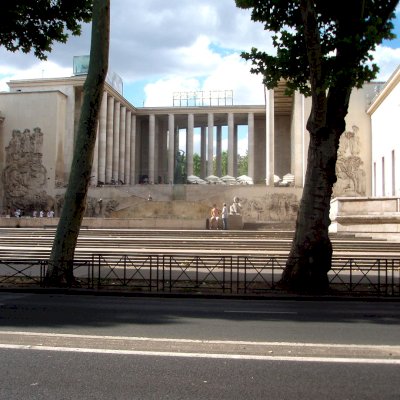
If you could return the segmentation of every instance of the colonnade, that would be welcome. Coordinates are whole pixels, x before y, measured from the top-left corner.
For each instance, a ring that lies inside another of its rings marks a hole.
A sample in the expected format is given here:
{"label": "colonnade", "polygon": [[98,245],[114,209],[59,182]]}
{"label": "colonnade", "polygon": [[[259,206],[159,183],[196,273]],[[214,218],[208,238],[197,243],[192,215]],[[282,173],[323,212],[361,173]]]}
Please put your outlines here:
{"label": "colonnade", "polygon": [[136,152],[136,117],[135,110],[106,92],[103,95],[99,118],[97,137],[94,154],[92,173],[92,182],[104,184],[135,184],[136,168],[135,156]]}
{"label": "colonnade", "polygon": [[[226,107],[216,107],[212,110],[208,107],[185,108],[180,107],[157,109],[138,109],[137,118],[138,122],[137,133],[141,153],[137,155],[141,160],[139,168],[148,178],[149,182],[173,183],[175,179],[175,171],[177,160],[177,155],[180,147],[179,138],[179,132],[185,131],[186,141],[185,151],[186,169],[186,176],[194,175],[194,148],[195,128],[200,134],[200,177],[216,174],[222,176],[222,156],[223,126],[227,128],[228,156],[227,175],[237,176],[238,125],[247,125],[249,171],[249,175],[254,178],[255,164],[255,144],[255,112],[257,112],[262,121],[262,125],[258,130],[264,131],[264,110],[262,106],[254,110],[247,111],[239,107],[235,110],[223,109]],[[216,171],[214,171],[214,158],[216,162]]]}
{"label": "colonnade", "polygon": [[[215,174],[221,177],[222,171],[223,128],[227,134],[227,175],[237,177],[238,125],[247,125],[248,175],[256,182],[273,186],[277,160],[283,175],[295,169],[296,183],[302,184],[303,179],[304,143],[301,139],[304,135],[303,120],[295,115],[303,115],[300,101],[295,97],[293,114],[276,117],[274,110],[274,97],[273,90],[267,93],[265,106],[176,107],[156,108],[135,108],[114,94],[105,91],[101,106],[92,173],[92,184],[121,184],[132,185],[143,182],[143,176],[150,183],[176,183],[177,156],[179,152],[179,132],[185,131],[186,137],[185,160],[185,172],[187,176],[194,175],[194,146],[195,130],[200,132],[200,178]],[[277,146],[282,147],[281,153],[277,153]],[[214,158],[216,163],[216,171],[214,171]]]}

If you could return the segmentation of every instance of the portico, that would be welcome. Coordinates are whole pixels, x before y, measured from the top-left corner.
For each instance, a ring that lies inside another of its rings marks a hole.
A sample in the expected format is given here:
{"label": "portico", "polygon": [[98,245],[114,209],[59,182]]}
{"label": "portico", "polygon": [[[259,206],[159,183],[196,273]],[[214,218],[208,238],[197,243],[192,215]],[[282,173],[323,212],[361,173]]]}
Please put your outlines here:
{"label": "portico", "polygon": [[[256,190],[247,188],[248,206],[248,218],[278,218],[275,210],[290,201],[287,193],[271,191],[277,174],[280,178],[289,173],[292,177],[292,186],[300,190],[303,186],[308,144],[308,133],[305,126],[311,102],[298,93],[286,97],[283,83],[273,90],[265,90],[265,105],[183,105],[167,107],[134,107],[117,88],[106,82],[100,112],[91,179],[91,187],[100,190],[93,201],[91,214],[95,216],[100,198],[110,211],[131,193],[146,199],[151,189],[153,200],[164,199],[183,199],[185,189],[177,196],[178,184],[186,184],[186,176],[193,175],[196,167],[201,179],[212,174],[220,177],[223,173],[234,177],[238,176],[238,148],[247,148],[248,162],[247,174],[260,189],[272,197],[267,199]],[[29,210],[34,207],[53,208],[61,201],[69,176],[75,139],[82,103],[83,86],[86,75],[65,78],[9,81],[10,92],[0,93],[0,109],[3,115],[2,153],[0,157],[0,168],[3,173],[2,209],[17,207]],[[360,131],[368,132],[368,119],[362,99],[373,90],[372,86],[357,92],[349,114],[350,124],[358,127]],[[210,193],[215,193],[217,203],[222,195],[211,186],[201,191],[196,191],[198,198],[209,199]],[[107,199],[107,188],[113,187],[120,192]],[[368,153],[368,147],[362,147],[359,151],[362,158]],[[223,151],[227,152],[227,165],[222,168]],[[152,186],[138,190],[141,183],[154,184]],[[368,182],[368,171],[358,174]],[[23,172],[19,171],[21,160],[29,160],[24,163]],[[176,190],[160,187],[171,184]],[[345,183],[347,176],[339,177]],[[348,155],[343,153],[343,163]],[[188,190],[185,198],[191,197]],[[231,199],[223,197],[226,203]]]}
{"label": "portico", "polygon": [[[304,163],[304,150],[298,146],[304,143],[303,115],[304,111],[292,97],[286,97],[280,87],[273,91],[266,91],[266,105],[243,106],[237,105],[209,106],[137,108],[131,104],[113,87],[106,82],[100,113],[97,139],[93,163],[92,184],[112,184],[133,185],[144,181],[155,184],[165,184],[176,183],[176,173],[177,155],[180,149],[185,153],[185,176],[194,175],[193,158],[196,151],[200,157],[200,177],[222,174],[221,155],[224,150],[228,152],[227,175],[237,177],[237,161],[238,140],[247,140],[248,158],[248,174],[255,183],[273,185],[274,175],[294,174],[296,185],[302,185],[303,168],[293,168]],[[36,92],[38,98],[49,92],[61,92],[66,96],[65,133],[61,132],[56,152],[51,151],[56,157],[57,172],[54,178],[56,185],[61,186],[67,182],[77,125],[79,118],[85,76],[75,76],[70,78],[13,81],[9,83],[10,93],[21,98],[28,92],[32,94]],[[24,114],[17,127],[7,110],[6,130],[34,125],[38,126],[42,123],[35,115],[34,107],[41,108],[40,104],[30,106],[32,111]]]}

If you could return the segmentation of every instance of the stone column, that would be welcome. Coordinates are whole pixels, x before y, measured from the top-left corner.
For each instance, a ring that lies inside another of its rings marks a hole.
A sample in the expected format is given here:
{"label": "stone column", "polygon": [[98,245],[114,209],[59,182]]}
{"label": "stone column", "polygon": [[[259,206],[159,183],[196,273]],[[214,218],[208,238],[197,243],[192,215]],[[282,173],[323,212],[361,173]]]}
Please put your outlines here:
{"label": "stone column", "polygon": [[90,180],[90,186],[97,186],[98,178],[98,158],[99,138],[99,120],[97,124],[96,134],[96,138],[93,156],[92,166]]}
{"label": "stone column", "polygon": [[254,130],[254,113],[248,113],[248,176],[252,178],[254,181],[255,177],[254,173],[255,171],[255,151]]}
{"label": "stone column", "polygon": [[113,151],[112,177],[114,183],[118,183],[119,177],[119,153],[120,131],[120,102],[115,100],[114,107],[114,133],[113,138],[114,142]]}
{"label": "stone column", "polygon": [[160,164],[162,163],[161,159],[160,148],[160,118],[155,117],[155,130],[154,151],[154,183],[157,184],[159,183],[160,171]]}
{"label": "stone column", "polygon": [[127,107],[123,106],[120,109],[120,132],[119,155],[119,180],[125,184],[126,182],[127,184],[125,177],[125,151],[126,129],[126,108]]}
{"label": "stone column", "polygon": [[188,119],[187,140],[186,154],[187,166],[187,175],[193,175],[194,171],[193,164],[193,154],[194,150],[193,146],[194,132],[194,115],[192,114],[188,114]]}
{"label": "stone column", "polygon": [[[4,171],[5,166],[5,162],[4,145],[4,124],[3,124],[5,119],[4,115],[3,115],[0,110],[0,171]],[[4,184],[0,184],[0,207],[1,205],[0,211],[6,211],[5,209],[6,205],[4,203]]]}
{"label": "stone column", "polygon": [[292,122],[291,141],[291,173],[294,174],[295,178],[294,182],[296,187],[302,187],[304,182],[305,166],[306,158],[305,160],[304,143],[304,128],[305,124],[304,117],[304,97],[299,92],[295,92],[294,94]]}
{"label": "stone column", "polygon": [[235,161],[234,152],[234,141],[235,137],[234,132],[235,134],[234,119],[234,114],[229,112],[228,117],[228,175],[233,176],[234,176],[234,159]]}
{"label": "stone column", "polygon": [[149,159],[148,163],[149,167],[149,183],[154,183],[155,181],[155,164],[155,115],[150,113],[149,118],[149,153],[148,155]]}
{"label": "stone column", "polygon": [[126,114],[126,119],[125,140],[125,159],[124,172],[125,180],[126,184],[130,184],[131,180],[130,177],[131,155],[131,126],[132,114],[130,110],[128,110]]}
{"label": "stone column", "polygon": [[206,176],[206,131],[206,127],[202,126],[201,129],[201,142],[200,146],[201,148],[201,152],[200,157],[201,155],[200,175],[201,178],[205,178]]}
{"label": "stone column", "polygon": [[238,125],[235,124],[234,127],[234,146],[233,157],[234,163],[233,161],[234,169],[234,177],[237,177],[238,175]]}
{"label": "stone column", "polygon": [[174,180],[175,158],[175,152],[174,154],[175,146],[174,140],[175,134],[175,125],[174,114],[169,114],[168,117],[168,182],[173,184]]}
{"label": "stone column", "polygon": [[214,117],[213,113],[208,113],[208,142],[207,147],[208,151],[207,158],[208,158],[207,163],[207,175],[213,175],[213,160],[214,130]]}
{"label": "stone column", "polygon": [[217,128],[216,139],[216,170],[217,176],[221,177],[222,175],[222,126],[218,124]]}
{"label": "stone column", "polygon": [[107,119],[107,94],[105,91],[103,94],[99,118],[98,149],[98,181],[105,183],[106,179],[105,177],[106,163],[106,151]]}
{"label": "stone column", "polygon": [[130,184],[133,185],[137,183],[136,172],[136,115],[132,114],[131,119],[130,141],[131,146],[130,147]]}
{"label": "stone column", "polygon": [[161,178],[161,183],[168,183],[168,119],[163,116],[157,119],[156,130],[156,135],[158,135],[158,139],[157,143],[158,149],[158,155],[159,159],[157,169],[158,167],[158,174]]}
{"label": "stone column", "polygon": [[274,186],[274,90],[268,90],[266,94],[266,182],[267,186]]}
{"label": "stone column", "polygon": [[106,144],[106,160],[105,183],[110,184],[112,177],[113,157],[113,139],[114,117],[114,98],[111,96],[109,96],[107,102],[107,121]]}
{"label": "stone column", "polygon": [[77,87],[72,85],[68,87],[65,87],[63,91],[66,95],[66,115],[71,116],[71,118],[66,118],[65,133],[62,142],[63,153],[60,159],[61,162],[63,162],[62,175],[58,175],[59,179],[59,184],[64,185],[68,183],[69,179],[73,156],[78,123],[79,123],[79,117],[80,113],[79,104],[79,94],[82,86]]}

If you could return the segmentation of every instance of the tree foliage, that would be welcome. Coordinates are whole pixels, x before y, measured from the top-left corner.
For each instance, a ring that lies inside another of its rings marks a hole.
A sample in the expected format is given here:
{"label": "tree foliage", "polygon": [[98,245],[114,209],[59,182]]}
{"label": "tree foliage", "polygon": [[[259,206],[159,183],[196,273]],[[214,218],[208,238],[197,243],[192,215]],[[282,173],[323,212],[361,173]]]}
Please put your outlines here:
{"label": "tree foliage", "polygon": [[7,0],[1,3],[0,22],[0,45],[13,52],[18,51],[22,51],[28,53],[32,50],[38,59],[46,59],[46,53],[51,51],[53,42],[57,41],[64,43],[68,40],[68,33],[75,35],[80,35],[81,31],[81,22],[90,22],[92,14],[92,0]]}
{"label": "tree foliage", "polygon": [[239,154],[238,153],[237,170],[237,175],[240,176],[244,175],[248,175],[248,153],[246,150],[246,154],[243,156]]}
{"label": "tree foliage", "polygon": [[[252,20],[263,23],[265,30],[273,32],[273,44],[277,51],[276,55],[270,55],[253,47],[249,53],[243,53],[243,57],[253,63],[252,73],[263,74],[263,82],[270,89],[275,88],[281,79],[285,79],[289,93],[296,90],[306,95],[311,95],[312,85],[318,78],[318,91],[323,92],[342,83],[342,79],[350,80],[349,86],[360,88],[363,84],[375,78],[378,68],[373,62],[371,53],[382,40],[394,38],[392,20],[398,0],[381,1],[377,0],[328,1],[324,0],[313,1],[309,0],[235,0],[239,8],[252,8]],[[311,63],[310,56],[316,61]],[[309,35],[313,32],[313,38]]]}
{"label": "tree foliage", "polygon": [[193,173],[194,175],[199,177],[201,172],[201,156],[197,153],[196,152],[193,156]]}
{"label": "tree foliage", "polygon": [[264,83],[270,89],[275,88],[280,80],[285,80],[289,94],[296,90],[312,99],[311,112],[307,122],[310,138],[304,187],[296,222],[296,229],[289,256],[280,283],[288,289],[298,291],[324,291],[329,288],[327,273],[331,267],[333,249],[328,233],[330,203],[333,185],[336,181],[335,167],[340,136],[344,131],[350,96],[352,88],[358,88],[375,77],[379,68],[372,62],[371,52],[385,39],[393,39],[391,18],[399,0],[354,0],[350,1],[304,0],[235,0],[238,7],[252,9],[252,20],[263,23],[266,30],[273,32],[273,44],[276,49],[276,55],[271,55],[253,48],[249,53],[243,53],[243,57],[253,64],[252,72],[262,74]]}

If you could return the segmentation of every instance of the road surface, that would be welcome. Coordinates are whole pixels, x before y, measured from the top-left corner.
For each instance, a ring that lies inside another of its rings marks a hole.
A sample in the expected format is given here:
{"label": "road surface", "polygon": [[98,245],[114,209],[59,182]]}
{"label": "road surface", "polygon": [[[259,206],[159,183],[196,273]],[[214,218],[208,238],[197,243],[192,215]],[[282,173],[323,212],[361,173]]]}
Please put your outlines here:
{"label": "road surface", "polygon": [[326,301],[208,299],[132,297],[15,293],[0,292],[0,399],[283,399],[400,399],[400,308],[397,302]]}

